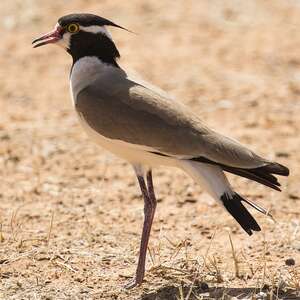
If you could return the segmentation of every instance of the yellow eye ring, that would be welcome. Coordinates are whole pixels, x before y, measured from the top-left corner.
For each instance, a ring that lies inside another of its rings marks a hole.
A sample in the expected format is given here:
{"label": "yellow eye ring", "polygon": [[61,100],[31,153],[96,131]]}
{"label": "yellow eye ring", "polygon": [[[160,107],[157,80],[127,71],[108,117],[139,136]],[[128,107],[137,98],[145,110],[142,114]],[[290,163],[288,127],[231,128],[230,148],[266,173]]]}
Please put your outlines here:
{"label": "yellow eye ring", "polygon": [[77,33],[80,29],[79,25],[75,23],[72,23],[68,25],[67,26],[66,28],[69,33]]}

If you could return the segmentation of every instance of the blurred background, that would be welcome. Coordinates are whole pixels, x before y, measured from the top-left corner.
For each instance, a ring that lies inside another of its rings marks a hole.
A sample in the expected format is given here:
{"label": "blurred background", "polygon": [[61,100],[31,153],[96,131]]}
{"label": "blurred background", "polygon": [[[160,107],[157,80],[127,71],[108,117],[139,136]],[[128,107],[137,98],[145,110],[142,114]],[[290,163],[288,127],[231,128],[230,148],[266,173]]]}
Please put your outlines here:
{"label": "blurred background", "polygon": [[[160,299],[172,299],[182,281],[186,284],[199,277],[211,286],[247,288],[273,284],[285,291],[299,289],[300,237],[299,231],[300,195],[299,181],[300,145],[300,1],[296,0],[222,0],[151,1],[89,0],[56,1],[36,0],[11,0],[0,3],[0,211],[0,298],[48,299],[93,299],[152,299],[161,292],[176,291]],[[244,234],[231,217],[211,200],[192,180],[179,171],[160,169],[154,171],[159,205],[153,231],[145,286],[130,293],[124,291],[119,287],[134,273],[143,211],[139,190],[130,166],[92,143],[81,129],[72,107],[69,92],[69,77],[71,57],[60,48],[52,46],[32,49],[31,41],[54,27],[59,17],[72,12],[90,12],[104,17],[137,33],[133,34],[117,29],[110,29],[122,57],[119,64],[127,70],[135,70],[143,77],[164,89],[198,113],[208,125],[223,133],[241,141],[265,157],[277,160],[291,169],[291,176],[283,181],[283,193],[277,193],[243,179],[231,178],[234,186],[244,195],[271,209],[277,223],[254,213],[264,229],[262,233],[250,238]],[[237,276],[227,232],[231,233],[239,265],[239,276]],[[294,259],[292,266],[286,266],[286,259]],[[212,264],[202,261],[205,254]]]}

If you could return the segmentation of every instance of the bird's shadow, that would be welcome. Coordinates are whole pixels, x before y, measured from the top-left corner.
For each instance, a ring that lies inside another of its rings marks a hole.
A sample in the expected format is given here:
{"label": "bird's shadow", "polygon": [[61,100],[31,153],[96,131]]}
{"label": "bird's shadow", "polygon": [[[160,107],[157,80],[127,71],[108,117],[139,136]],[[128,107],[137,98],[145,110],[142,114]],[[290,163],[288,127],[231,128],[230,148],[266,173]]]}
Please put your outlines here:
{"label": "bird's shadow", "polygon": [[169,285],[161,288],[154,292],[143,294],[140,300],[174,300],[183,299],[196,300],[201,299],[205,300],[214,299],[223,299],[225,300],[234,298],[237,299],[262,299],[266,300],[273,299],[279,299],[300,300],[300,291],[293,290],[285,291],[285,292],[274,287],[273,292],[272,292],[267,289],[261,290],[258,288],[251,287],[247,288],[243,288],[213,287],[209,288],[193,287],[192,292],[190,292],[191,286],[185,286],[179,287],[177,286]]}

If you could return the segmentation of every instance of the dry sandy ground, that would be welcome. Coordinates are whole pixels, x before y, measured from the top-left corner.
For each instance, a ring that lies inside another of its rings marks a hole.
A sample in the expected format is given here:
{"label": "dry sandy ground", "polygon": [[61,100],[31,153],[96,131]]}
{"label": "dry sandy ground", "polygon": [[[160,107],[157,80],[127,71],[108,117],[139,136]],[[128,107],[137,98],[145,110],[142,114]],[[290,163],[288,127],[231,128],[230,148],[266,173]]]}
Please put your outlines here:
{"label": "dry sandy ground", "polygon": [[[1,34],[0,57],[0,252],[0,299],[193,299],[245,297],[256,299],[300,299],[300,168],[300,137],[300,1],[294,0],[213,0],[160,1],[76,0],[55,1],[37,0],[0,1],[0,24]],[[277,223],[251,210],[263,228],[262,232],[248,237],[228,214],[205,194],[200,187],[180,171],[162,168],[153,171],[159,203],[150,245],[145,282],[143,286],[127,292],[122,287],[134,273],[143,215],[143,206],[139,190],[131,167],[90,142],[78,124],[69,96],[68,78],[71,60],[61,49],[51,46],[33,50],[30,44],[34,37],[51,29],[62,14],[80,11],[93,12],[106,17],[138,33],[134,35],[121,30],[112,29],[113,36],[123,56],[121,66],[138,71],[144,77],[165,89],[192,108],[212,127],[243,142],[262,155],[287,165],[291,170],[291,177],[282,179],[282,194],[243,179],[230,177],[233,185],[239,192],[271,210]],[[296,264],[287,267],[285,260],[292,258]]]}

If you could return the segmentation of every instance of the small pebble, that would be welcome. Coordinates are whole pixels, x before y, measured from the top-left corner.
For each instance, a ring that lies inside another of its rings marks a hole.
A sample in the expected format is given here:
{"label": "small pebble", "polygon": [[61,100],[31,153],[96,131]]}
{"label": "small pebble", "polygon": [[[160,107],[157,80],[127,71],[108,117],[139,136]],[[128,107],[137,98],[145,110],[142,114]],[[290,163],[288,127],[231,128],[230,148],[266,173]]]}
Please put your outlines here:
{"label": "small pebble", "polygon": [[203,282],[201,282],[200,286],[201,290],[205,291],[209,290],[209,287],[207,283]]}
{"label": "small pebble", "polygon": [[195,285],[196,285],[203,291],[205,291],[209,290],[209,287],[207,283],[206,282],[202,282],[197,279],[196,281],[195,279]]}
{"label": "small pebble", "polygon": [[287,158],[291,155],[289,153],[285,152],[276,152],[276,156],[279,157]]}
{"label": "small pebble", "polygon": [[300,196],[299,196],[295,194],[290,193],[289,195],[288,195],[290,199],[295,200],[299,200],[300,198]]}
{"label": "small pebble", "polygon": [[184,202],[189,203],[196,203],[197,201],[197,199],[193,198],[186,198],[184,201]]}
{"label": "small pebble", "polygon": [[285,263],[287,266],[291,266],[295,265],[295,260],[292,258],[287,259],[285,261]]}

